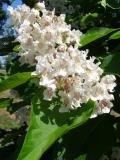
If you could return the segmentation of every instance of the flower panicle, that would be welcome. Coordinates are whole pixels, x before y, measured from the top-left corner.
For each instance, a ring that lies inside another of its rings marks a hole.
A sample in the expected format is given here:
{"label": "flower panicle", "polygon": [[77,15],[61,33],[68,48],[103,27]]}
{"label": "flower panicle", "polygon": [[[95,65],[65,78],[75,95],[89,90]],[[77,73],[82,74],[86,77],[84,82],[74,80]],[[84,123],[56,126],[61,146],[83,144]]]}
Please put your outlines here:
{"label": "flower panicle", "polygon": [[65,15],[61,14],[60,16],[56,16],[54,10],[52,11],[46,10],[44,2],[40,3],[40,2],[35,5],[35,8],[31,9],[24,4],[19,6],[15,9],[11,7],[8,8],[11,16],[14,27],[17,32],[17,36],[16,40],[20,43],[22,49],[19,54],[21,56],[20,60],[22,64],[27,63],[31,65],[36,65],[36,70],[32,73],[36,75],[41,75],[39,83],[40,86],[44,86],[46,88],[43,94],[45,100],[51,101],[55,97],[59,95],[62,105],[60,108],[60,112],[67,112],[71,109],[80,108],[82,103],[87,103],[90,98],[96,103],[96,107],[92,116],[93,117],[103,113],[109,113],[110,109],[113,105],[111,101],[114,100],[113,92],[116,85],[114,75],[107,75],[103,76],[103,71],[100,67],[100,63],[95,63],[95,57],[88,57],[88,50],[83,51],[78,49],[80,42],[80,38],[82,34],[79,30],[71,29],[71,26],[65,22]]}

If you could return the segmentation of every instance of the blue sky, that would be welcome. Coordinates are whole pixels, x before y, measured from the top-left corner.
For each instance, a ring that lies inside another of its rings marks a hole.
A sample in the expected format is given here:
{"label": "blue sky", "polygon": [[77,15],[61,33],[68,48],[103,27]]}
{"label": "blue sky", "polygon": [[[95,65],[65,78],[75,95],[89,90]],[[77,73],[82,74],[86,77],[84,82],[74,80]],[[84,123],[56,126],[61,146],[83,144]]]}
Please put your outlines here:
{"label": "blue sky", "polygon": [[[16,6],[22,4],[22,1],[20,0],[14,0],[11,6],[14,8],[18,7]],[[7,9],[8,5],[5,3],[3,3],[3,10],[7,11]]]}
{"label": "blue sky", "polygon": [[[21,0],[14,0],[11,6],[14,8],[15,8],[19,5],[23,3],[22,2]],[[9,6],[5,3],[4,2],[2,7],[5,12],[7,12],[7,7]],[[5,57],[1,56],[0,57],[0,62],[3,63],[5,62]]]}

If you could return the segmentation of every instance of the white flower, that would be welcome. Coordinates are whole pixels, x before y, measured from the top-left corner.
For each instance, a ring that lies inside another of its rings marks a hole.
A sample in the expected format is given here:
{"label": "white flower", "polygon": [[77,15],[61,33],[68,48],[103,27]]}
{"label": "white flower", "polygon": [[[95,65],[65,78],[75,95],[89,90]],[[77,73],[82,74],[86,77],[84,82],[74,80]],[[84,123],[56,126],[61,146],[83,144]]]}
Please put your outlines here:
{"label": "white flower", "polygon": [[44,86],[48,88],[50,88],[54,90],[56,89],[55,80],[54,79],[52,80],[47,78],[49,77],[42,77],[39,84],[42,86]]}
{"label": "white flower", "polygon": [[103,77],[102,76],[101,83],[102,85],[108,89],[109,89],[110,92],[113,92],[113,90],[116,86],[116,83],[114,82],[116,79],[114,75],[107,75]]}
{"label": "white flower", "polygon": [[37,9],[41,11],[43,11],[45,9],[45,5],[43,1],[43,3],[38,2],[35,6],[36,8]]}
{"label": "white flower", "polygon": [[45,88],[43,95],[44,95],[44,99],[48,101],[51,101],[53,97],[56,97],[55,92],[52,88],[47,88],[46,90]]}
{"label": "white flower", "polygon": [[[70,109],[72,101],[70,95],[63,91],[59,91],[59,95],[61,98],[60,99],[63,104],[61,107],[63,108],[61,109],[66,108],[67,108]],[[64,109],[66,110],[68,109]]]}
{"label": "white flower", "polygon": [[38,10],[33,8],[32,10],[31,8],[31,18],[39,17],[39,13],[40,14]]}
{"label": "white flower", "polygon": [[[102,77],[103,71],[100,67],[100,63],[95,63],[96,57],[88,57],[88,50],[80,51],[78,48],[80,42],[80,38],[82,34],[79,30],[72,30],[70,25],[67,25],[65,21],[65,17],[64,13],[59,16],[55,16],[55,10],[51,11],[46,10],[44,3],[38,3],[36,4],[35,8],[31,9],[28,6],[24,5],[19,6],[15,9],[8,7],[16,30],[18,34],[16,40],[19,41],[22,51],[18,54],[22,56],[20,57],[21,64],[28,63],[31,65],[36,65],[36,70],[31,74],[40,77],[39,85],[45,87],[43,95],[45,100],[51,101],[55,97],[60,98],[61,103],[60,112],[66,112],[72,109],[80,107],[83,103],[87,103],[90,98],[96,103],[96,107],[91,117],[94,117],[100,114],[104,113],[108,113],[113,105],[111,101],[114,99],[113,92],[116,85],[115,81],[115,77],[112,75],[107,75]],[[39,16],[39,10],[41,14]]]}

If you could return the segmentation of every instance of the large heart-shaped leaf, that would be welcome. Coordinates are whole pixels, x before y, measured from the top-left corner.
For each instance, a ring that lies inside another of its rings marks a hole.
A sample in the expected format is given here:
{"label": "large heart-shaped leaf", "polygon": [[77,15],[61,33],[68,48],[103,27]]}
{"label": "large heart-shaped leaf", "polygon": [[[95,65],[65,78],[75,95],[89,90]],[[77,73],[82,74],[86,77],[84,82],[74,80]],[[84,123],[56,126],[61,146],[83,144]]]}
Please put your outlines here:
{"label": "large heart-shaped leaf", "polygon": [[1,80],[0,87],[0,92],[10,89],[14,88],[28,81],[32,76],[31,77],[31,72],[21,72],[23,73],[18,73],[13,75],[6,79],[2,81]]}
{"label": "large heart-shaped leaf", "polygon": [[93,28],[87,31],[87,33],[83,34],[81,37],[81,41],[80,42],[81,46],[79,47],[82,47],[94,41],[107,35],[110,33],[111,33],[116,30],[118,29],[107,28],[103,27],[96,28],[98,27],[94,28]]}
{"label": "large heart-shaped leaf", "polygon": [[66,113],[59,113],[58,108],[60,104],[56,101],[55,101],[51,103],[40,99],[40,98],[41,97],[36,95],[33,100],[32,103],[31,116],[30,120],[30,124],[24,143],[22,149],[18,158],[18,160],[39,160],[39,159],[42,155],[57,139],[70,130],[76,127],[81,125],[88,120],[93,110],[94,104],[94,102],[90,100],[89,101],[85,106],[76,110]]}

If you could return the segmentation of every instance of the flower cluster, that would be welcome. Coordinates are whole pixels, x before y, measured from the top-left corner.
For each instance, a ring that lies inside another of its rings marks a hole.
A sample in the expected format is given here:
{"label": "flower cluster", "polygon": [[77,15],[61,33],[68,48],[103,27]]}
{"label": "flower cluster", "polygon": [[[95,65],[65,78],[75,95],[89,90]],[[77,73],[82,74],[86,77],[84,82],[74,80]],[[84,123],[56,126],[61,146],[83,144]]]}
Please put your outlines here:
{"label": "flower cluster", "polygon": [[51,53],[55,52],[55,50],[56,46],[65,43],[70,45],[71,44],[79,45],[80,37],[82,33],[78,30],[71,30],[71,26],[66,24],[65,21],[65,16],[66,15],[62,14],[58,17],[55,15],[54,11],[46,11],[44,3],[38,3],[36,6],[36,10],[35,8],[31,9],[27,6],[25,4],[18,6],[15,10],[11,7],[8,8],[9,11],[12,18],[12,22],[16,31],[17,31],[18,35],[16,41],[19,41],[21,45],[22,52],[20,53],[21,57],[21,61],[22,63],[26,62],[27,63],[34,64],[35,62],[35,57],[39,55],[51,54]]}
{"label": "flower cluster", "polygon": [[36,71],[33,72],[33,74],[40,75],[40,86],[44,86],[46,88],[44,91],[44,99],[50,101],[55,97],[60,97],[62,104],[60,108],[60,112],[66,112],[70,110],[81,106],[82,103],[87,103],[90,98],[96,103],[96,108],[92,116],[103,113],[108,113],[113,105],[111,101],[115,98],[112,93],[116,85],[115,80],[115,76],[111,75],[102,76],[103,70],[99,67],[100,63],[95,63],[95,57],[88,58],[88,50],[84,51],[80,51],[78,48],[80,42],[80,38],[82,34],[79,30],[71,30],[71,26],[66,24],[65,19],[65,15],[56,16],[54,11],[50,11],[46,10],[44,3],[37,3],[35,8],[31,9],[27,6],[23,4],[15,9],[9,6],[9,9],[14,27],[17,31],[18,35],[16,40],[20,42],[22,51],[20,52],[21,58],[21,63],[28,63],[32,65],[36,65]]}

